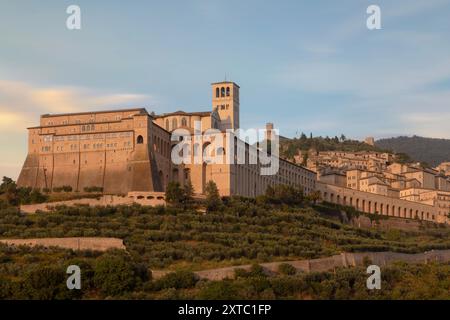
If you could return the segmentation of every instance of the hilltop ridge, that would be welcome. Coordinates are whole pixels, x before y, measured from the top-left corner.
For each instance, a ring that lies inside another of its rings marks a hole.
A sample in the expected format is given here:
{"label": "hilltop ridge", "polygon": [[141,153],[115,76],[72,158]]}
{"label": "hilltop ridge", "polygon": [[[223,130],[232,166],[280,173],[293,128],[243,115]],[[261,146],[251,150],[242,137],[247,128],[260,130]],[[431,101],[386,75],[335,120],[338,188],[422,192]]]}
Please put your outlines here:
{"label": "hilltop ridge", "polygon": [[402,136],[390,138],[380,139],[375,142],[375,146],[382,149],[387,149],[397,153],[404,153],[409,155],[409,156],[417,161],[424,162],[433,167],[439,165],[440,163],[450,161],[450,139],[446,139],[428,138],[414,135],[413,137]]}

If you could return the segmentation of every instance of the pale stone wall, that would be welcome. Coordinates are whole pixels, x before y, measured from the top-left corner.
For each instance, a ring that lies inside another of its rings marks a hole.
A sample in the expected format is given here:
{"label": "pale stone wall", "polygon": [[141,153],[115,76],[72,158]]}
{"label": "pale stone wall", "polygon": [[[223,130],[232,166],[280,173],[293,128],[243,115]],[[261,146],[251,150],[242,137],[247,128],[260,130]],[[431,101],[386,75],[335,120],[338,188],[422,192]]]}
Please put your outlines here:
{"label": "pale stone wall", "polygon": [[[211,149],[223,147],[224,151],[218,163],[210,164],[202,164],[204,152],[211,141],[208,137],[193,137],[190,146],[190,160],[190,164],[180,165],[172,168],[172,181],[178,181],[181,185],[185,184],[188,176],[193,185],[195,192],[200,193],[204,193],[207,182],[211,180],[215,182],[218,188],[220,195],[225,196],[236,195],[252,197],[264,194],[268,186],[272,186],[282,184],[294,186],[303,188],[306,195],[315,190],[316,177],[316,173],[312,171],[280,158],[273,157],[273,161],[279,161],[279,170],[272,175],[261,175],[262,164],[257,159],[256,148],[238,139],[232,135],[227,135],[224,133],[218,133],[216,138],[222,137],[221,142],[214,146],[210,147]],[[232,158],[228,156],[233,152],[232,145],[234,142],[234,154],[241,156],[245,163],[237,164],[237,158]],[[209,156],[216,157],[215,150]]]}
{"label": "pale stone wall", "polygon": [[417,179],[420,183],[421,187],[427,189],[431,189],[435,188],[435,176],[432,174],[422,170],[419,170],[415,172],[410,172],[404,173],[405,177],[408,179]]}
{"label": "pale stone wall", "polygon": [[122,239],[114,238],[41,238],[37,239],[0,239],[0,243],[6,244],[12,246],[33,246],[56,247],[75,250],[84,250],[105,251],[109,249],[117,249],[124,250],[126,249]]}
{"label": "pale stone wall", "polygon": [[190,130],[194,130],[196,122],[200,123],[202,131],[212,128],[211,118],[213,113],[207,112],[201,112],[187,113],[180,111],[178,112],[160,115],[157,116],[154,121],[158,126],[170,132],[178,128],[182,128]]}
{"label": "pale stone wall", "polygon": [[[259,264],[265,269],[268,274],[278,273],[279,264],[286,263],[291,265],[301,272],[321,272],[333,270],[342,267],[348,267],[363,266],[365,258],[370,259],[370,262],[381,267],[391,265],[392,263],[400,261],[408,263],[427,263],[435,261],[440,262],[446,262],[450,261],[450,250],[435,250],[417,254],[408,254],[389,252],[348,253],[344,253],[328,257],[316,259],[292,261],[265,263]],[[215,280],[222,280],[226,278],[234,279],[235,269],[243,269],[249,271],[252,265],[242,265],[216,269],[198,271],[194,273],[202,279]],[[159,278],[170,272],[168,271],[153,271],[154,278]]]}
{"label": "pale stone wall", "polygon": [[362,215],[357,217],[353,217],[350,222],[351,225],[361,228],[376,228],[383,229],[387,230],[396,229],[407,231],[415,231],[419,230],[423,222],[410,219],[404,219],[391,217],[388,219],[372,220],[368,217]]}
{"label": "pale stone wall", "polygon": [[430,205],[399,199],[387,197],[375,194],[337,186],[330,185],[318,182],[317,187],[321,194],[323,200],[334,203],[353,207],[360,211],[368,213],[375,213],[390,216],[413,219],[417,218],[421,220],[442,223],[449,223],[448,218],[439,214],[438,208]]}
{"label": "pale stone wall", "polygon": [[165,194],[161,192],[130,192],[127,196],[105,195],[98,198],[87,198],[63,201],[28,205],[24,205],[20,206],[21,212],[32,214],[39,210],[39,211],[48,212],[53,208],[59,206],[74,206],[78,205],[99,206],[105,206],[128,205],[135,203],[145,206],[150,206],[165,205]]}
{"label": "pale stone wall", "polygon": [[[125,194],[129,191],[163,191],[164,187],[160,180],[159,171],[164,171],[162,177],[168,175],[169,167],[169,160],[168,156],[170,147],[169,134],[155,125],[145,109],[133,109],[104,112],[78,113],[63,115],[42,115],[39,127],[29,128],[29,137],[28,154],[18,180],[19,186],[43,189],[51,189],[64,186],[71,186],[73,191],[82,191],[87,187],[101,187],[107,194]],[[157,145],[156,149],[151,147]]]}
{"label": "pale stone wall", "polygon": [[318,181],[324,182],[324,183],[336,185],[341,186],[346,186],[347,184],[347,177],[344,175],[335,173],[331,173],[329,174],[325,174],[318,176]]}

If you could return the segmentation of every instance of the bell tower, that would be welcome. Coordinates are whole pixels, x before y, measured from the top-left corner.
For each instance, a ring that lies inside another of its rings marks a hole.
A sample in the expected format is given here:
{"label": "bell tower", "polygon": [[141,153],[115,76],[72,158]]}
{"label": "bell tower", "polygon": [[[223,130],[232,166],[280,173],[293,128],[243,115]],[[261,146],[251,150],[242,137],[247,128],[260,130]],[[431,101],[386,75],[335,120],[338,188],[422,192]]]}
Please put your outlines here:
{"label": "bell tower", "polygon": [[217,109],[220,119],[220,123],[219,127],[221,130],[232,129],[239,129],[239,91],[240,87],[236,83],[232,82],[225,81],[225,82],[212,83],[212,105],[213,111]]}

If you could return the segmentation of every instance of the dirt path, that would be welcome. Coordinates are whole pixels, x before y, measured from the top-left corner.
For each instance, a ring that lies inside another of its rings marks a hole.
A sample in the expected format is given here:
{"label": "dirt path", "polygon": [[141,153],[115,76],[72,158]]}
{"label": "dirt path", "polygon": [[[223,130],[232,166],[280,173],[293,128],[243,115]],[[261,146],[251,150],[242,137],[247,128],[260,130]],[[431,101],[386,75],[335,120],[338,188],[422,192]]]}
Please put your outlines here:
{"label": "dirt path", "polygon": [[[330,257],[315,259],[279,262],[265,263],[260,264],[265,270],[268,275],[277,274],[279,265],[284,263],[292,265],[300,272],[320,272],[332,270],[341,267],[351,267],[364,265],[368,258],[371,263],[381,267],[386,266],[398,261],[409,263],[428,263],[433,261],[446,262],[450,261],[450,250],[435,250],[417,254],[407,254],[391,252],[344,253]],[[250,270],[251,265],[241,265],[215,269],[203,270],[194,272],[200,279],[217,280],[222,280],[226,278],[234,278],[235,270],[238,269]],[[171,272],[163,270],[153,270],[153,277],[157,279]]]}

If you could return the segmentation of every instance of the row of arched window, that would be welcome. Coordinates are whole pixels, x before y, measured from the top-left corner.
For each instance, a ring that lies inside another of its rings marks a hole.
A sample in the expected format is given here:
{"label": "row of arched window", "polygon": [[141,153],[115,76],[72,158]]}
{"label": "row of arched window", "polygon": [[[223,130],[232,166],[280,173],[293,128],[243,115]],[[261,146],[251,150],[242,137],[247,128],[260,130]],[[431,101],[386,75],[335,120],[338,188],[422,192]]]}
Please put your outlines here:
{"label": "row of arched window", "polygon": [[216,98],[221,97],[230,96],[230,87],[220,87],[222,88],[217,87],[216,90]]}
{"label": "row of arched window", "polygon": [[96,130],[95,129],[95,127],[92,123],[91,125],[82,125],[81,128],[81,132],[92,131]]}
{"label": "row of arched window", "polygon": [[[177,118],[173,118],[172,121],[172,130],[178,128],[178,122]],[[181,126],[183,127],[187,127],[188,125],[187,119],[184,116],[181,120]],[[166,130],[170,131],[170,123],[169,119],[166,119],[165,124]]]}
{"label": "row of arched window", "polygon": [[412,219],[417,218],[423,220],[435,220],[435,215],[429,212],[421,211],[410,208],[386,204],[380,203],[373,201],[364,199],[342,196],[342,197],[338,194],[324,192],[321,195],[325,201],[330,201],[330,202],[353,207],[359,210],[364,212],[385,215],[398,217],[403,218],[408,218]]}
{"label": "row of arched window", "polygon": [[154,151],[166,157],[170,157],[171,148],[170,146],[170,142],[166,141],[165,141],[161,138],[157,136],[153,136],[153,147]]}

